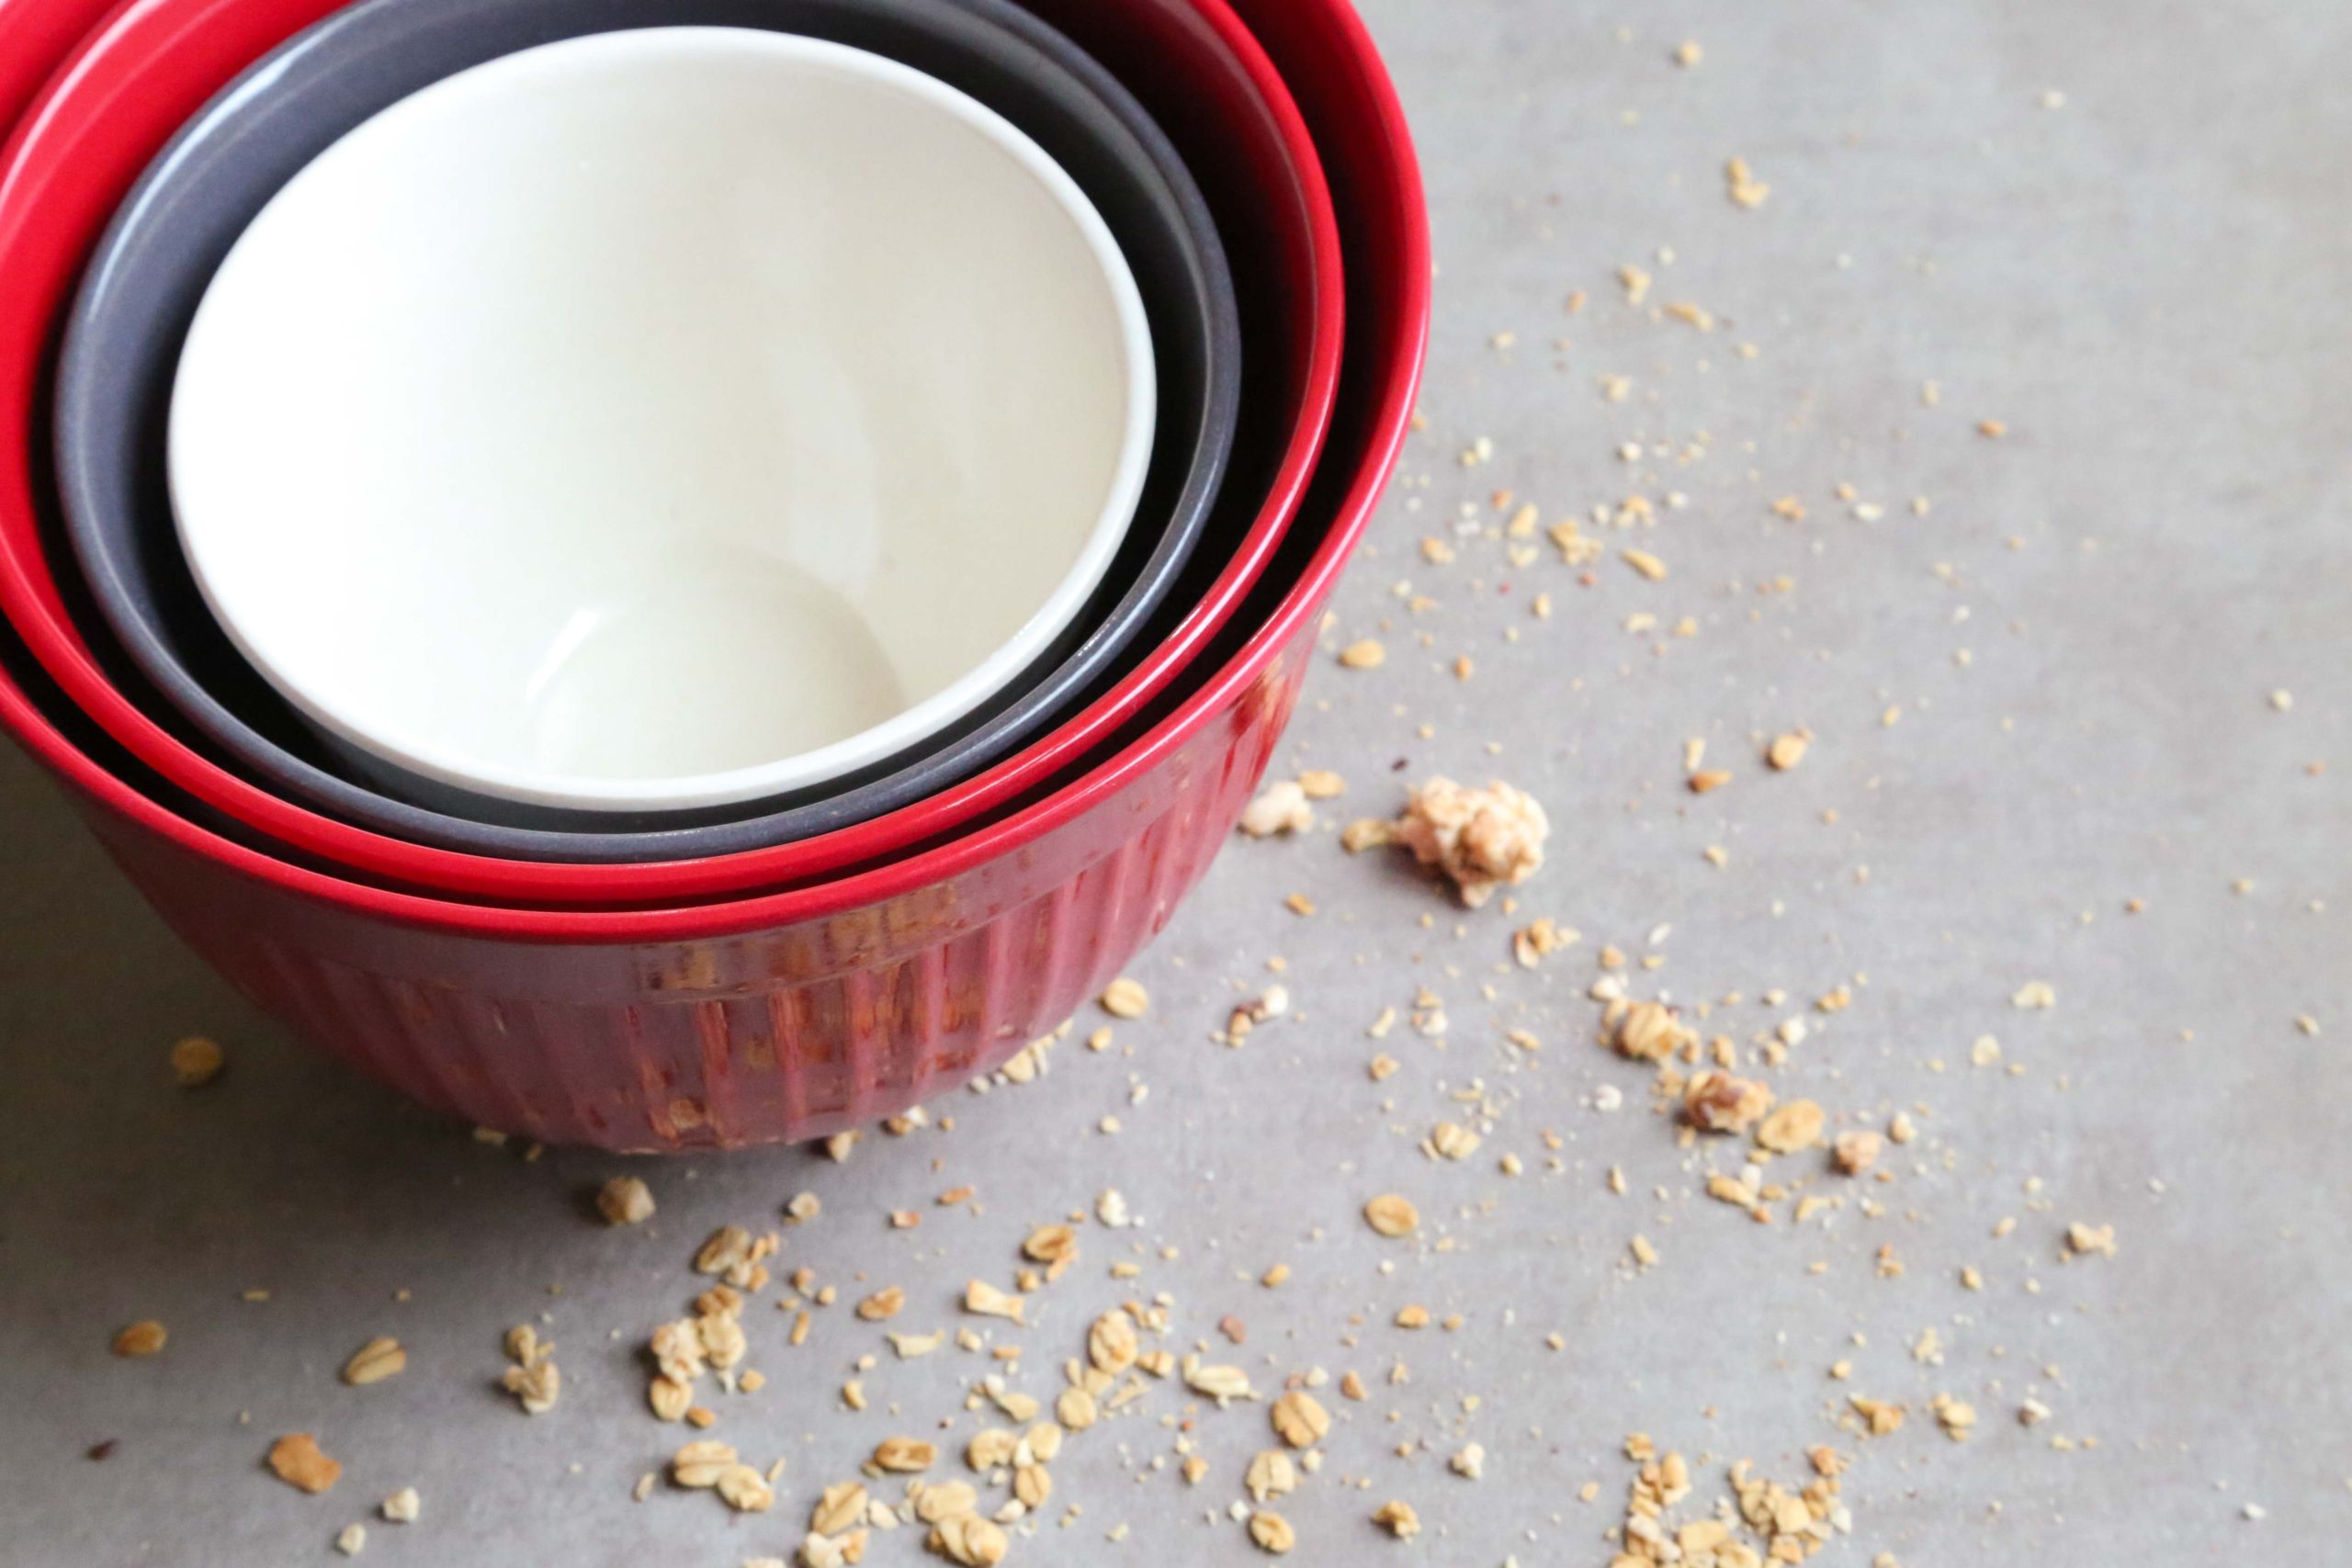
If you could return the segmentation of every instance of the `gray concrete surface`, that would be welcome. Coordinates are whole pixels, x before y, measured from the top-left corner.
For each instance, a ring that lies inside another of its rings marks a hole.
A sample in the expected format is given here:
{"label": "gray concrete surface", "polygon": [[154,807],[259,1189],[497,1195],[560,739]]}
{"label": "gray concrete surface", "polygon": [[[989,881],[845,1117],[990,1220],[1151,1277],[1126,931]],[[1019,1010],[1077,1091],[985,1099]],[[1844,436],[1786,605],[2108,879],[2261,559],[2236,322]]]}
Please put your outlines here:
{"label": "gray concrete surface", "polygon": [[[1586,5],[1553,0],[1371,0],[1425,149],[1443,273],[1423,434],[1340,599],[1332,642],[1382,636],[1383,670],[1317,671],[1292,750],[1350,786],[1306,841],[1238,842],[1137,971],[1154,1008],[1100,1056],[1066,1044],[1041,1083],[942,1105],[955,1130],[869,1140],[842,1166],[805,1149],[665,1165],[487,1147],[330,1066],[246,1009],[167,939],[27,766],[7,758],[0,960],[0,1558],[13,1564],[305,1562],[401,1484],[424,1494],[421,1522],[372,1527],[368,1562],[722,1564],[790,1551],[811,1497],[883,1438],[955,1416],[976,1356],[896,1362],[845,1301],[901,1283],[905,1330],[949,1325],[966,1277],[1008,1278],[1022,1235],[1118,1187],[1139,1224],[1083,1233],[1080,1266],[1042,1295],[1019,1384],[1050,1394],[1095,1311],[1165,1291],[1178,1348],[1210,1340],[1267,1388],[1311,1368],[1361,1372],[1372,1397],[1340,1399],[1326,1465],[1282,1504],[1306,1563],[1606,1564],[1636,1429],[1693,1457],[1703,1506],[1736,1457],[1787,1480],[1816,1442],[1849,1453],[1851,1528],[1818,1561],[1924,1567],[2341,1562],[2352,1528],[2352,1360],[2341,1340],[2352,1229],[2346,917],[2352,912],[2352,571],[2346,568],[2352,242],[2340,205],[2352,150],[2352,12],[2312,3]],[[1853,1126],[1914,1116],[1874,1216],[1809,1160],[1775,1168],[1842,1209],[1758,1226],[1699,1191],[1734,1147],[1679,1148],[1639,1068],[1596,1047],[1588,987],[1602,943],[1665,960],[1637,979],[1690,1003],[1743,993],[1705,1025],[1747,1040],[1842,983],[1854,997],[1767,1077]],[[764,1393],[725,1404],[720,1436],[789,1466],[776,1513],[736,1517],[707,1495],[628,1495],[681,1437],[644,1415],[633,1348],[692,1293],[685,1258],[715,1224],[769,1224],[797,1190],[824,1201],[784,1253],[843,1292],[798,1349],[765,1303],[748,1314]],[[1069,1444],[1048,1519],[1014,1562],[1246,1562],[1255,1552],[1224,1512],[1267,1428],[1259,1406],[1195,1410],[1169,1388]],[[1343,855],[1329,829],[1433,772],[1513,780],[1550,807],[1551,862],[1510,914],[1461,914],[1403,865]],[[1482,536],[1441,568],[1416,551],[1503,487],[1558,517],[1681,491],[1644,540],[1673,574],[1649,584],[1609,555],[1588,587],[1549,550],[1521,569]],[[529,1420],[492,1388],[505,1325],[542,1314],[568,1381],[557,1410]],[[349,1471],[326,1498],[300,1496],[258,1468],[271,1436],[311,1429]],[[1230,1051],[1207,1037],[1281,954],[1296,1013]],[[602,1229],[581,1194],[621,1168],[648,1176],[662,1209],[643,1231]],[[1720,320],[1709,334],[1627,306],[1613,273],[1631,262]],[[163,1052],[192,1029],[229,1043],[229,1077],[201,1095],[171,1087]],[[410,1347],[410,1370],[373,1390],[338,1384],[343,1357],[379,1332]],[[1535,973],[1508,966],[1508,931],[1541,913],[1585,933]],[[1906,1403],[1902,1432],[1862,1441],[1837,1423],[1849,1391]],[[1355,1215],[1385,1190],[1420,1204],[1418,1243],[1383,1243]],[[1425,986],[1445,1001],[1446,1036],[1363,1032]],[[1471,1159],[1432,1162],[1418,1144],[1441,1117],[1485,1126]],[[1768,775],[1758,742],[1800,724],[1818,737],[1799,771]],[[153,1315],[172,1335],[154,1359],[110,1357],[115,1328]],[[2073,1220],[2115,1225],[2117,1257],[2061,1262]],[[1412,1502],[1427,1529],[1399,1546],[1367,1522],[1386,1497]],[[1975,1436],[1949,1442],[1926,1408],[1942,1392],[1977,1406]],[[1682,788],[1689,737],[1734,779],[1702,798]],[[1752,212],[1724,198],[1729,154],[1771,188]],[[1197,1488],[1176,1473],[1180,1438],[1212,1463]],[[1446,1469],[1465,1439],[1487,1451],[1481,1481]],[[875,1351],[862,1415],[837,1389]],[[1462,1326],[1394,1328],[1408,1302]],[[2030,980],[2055,987],[2046,1011],[2009,1003]],[[904,1531],[867,1561],[922,1561]],[[978,1215],[930,1202],[968,1182]]]}

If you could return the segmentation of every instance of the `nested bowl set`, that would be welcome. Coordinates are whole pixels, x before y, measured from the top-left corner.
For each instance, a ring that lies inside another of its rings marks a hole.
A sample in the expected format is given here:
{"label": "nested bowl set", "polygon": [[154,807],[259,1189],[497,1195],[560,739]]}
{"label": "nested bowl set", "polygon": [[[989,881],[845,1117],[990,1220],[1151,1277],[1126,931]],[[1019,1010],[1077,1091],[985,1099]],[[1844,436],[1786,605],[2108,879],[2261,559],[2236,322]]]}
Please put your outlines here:
{"label": "nested bowl set", "polygon": [[68,787],[97,837],[168,924],[255,1003],[362,1069],[451,1114],[545,1140],[654,1151],[811,1137],[900,1111],[993,1068],[1109,979],[1160,928],[1230,832],[1291,715],[1325,602],[1391,470],[1409,417],[1428,321],[1430,261],[1419,177],[1396,96],[1348,0],[0,0],[0,725]]}

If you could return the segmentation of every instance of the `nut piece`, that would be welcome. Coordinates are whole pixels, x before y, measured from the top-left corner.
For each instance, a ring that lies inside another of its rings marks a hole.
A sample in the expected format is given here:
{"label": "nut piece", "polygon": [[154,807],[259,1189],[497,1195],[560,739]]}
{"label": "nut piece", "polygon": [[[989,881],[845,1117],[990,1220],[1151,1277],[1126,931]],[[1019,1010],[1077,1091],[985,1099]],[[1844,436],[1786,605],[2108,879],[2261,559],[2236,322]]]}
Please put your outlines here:
{"label": "nut piece", "polygon": [[1043,1226],[1031,1233],[1022,1246],[1023,1254],[1034,1261],[1053,1265],[1065,1264],[1077,1257],[1078,1244],[1075,1233],[1069,1224],[1055,1224]]}
{"label": "nut piece", "polygon": [[899,1437],[885,1438],[873,1451],[871,1461],[878,1470],[900,1473],[918,1473],[929,1469],[936,1461],[936,1446],[927,1441]]}
{"label": "nut piece", "polygon": [[354,1522],[345,1526],[336,1536],[334,1544],[336,1551],[345,1556],[356,1556],[365,1548],[367,1538],[366,1527],[363,1523]]}
{"label": "nut piece", "polygon": [[1808,1099],[1789,1102],[1771,1113],[1757,1130],[1756,1140],[1760,1146],[1777,1153],[1793,1153],[1814,1145],[1821,1139],[1825,1122],[1825,1112],[1817,1103]]}
{"label": "nut piece", "polygon": [[1330,1421],[1328,1412],[1310,1394],[1295,1389],[1280,1396],[1270,1408],[1270,1416],[1273,1429],[1283,1441],[1295,1449],[1306,1449],[1321,1440],[1329,1431]]}
{"label": "nut piece", "polygon": [[2066,1252],[2072,1257],[2098,1256],[2113,1258],[2118,1250],[2115,1229],[2112,1224],[2095,1226],[2075,1221],[2068,1225],[2065,1235]]}
{"label": "nut piece", "polygon": [[1377,639],[1364,638],[1346,646],[1338,655],[1338,660],[1343,667],[1352,670],[1369,670],[1378,667],[1385,661],[1385,649]]}
{"label": "nut piece", "polygon": [[1125,1020],[1140,1019],[1148,1008],[1148,994],[1141,984],[1125,976],[1113,980],[1101,995],[1100,1005],[1114,1017]]}
{"label": "nut piece", "polygon": [[555,1362],[542,1352],[539,1358],[526,1365],[509,1366],[502,1374],[501,1384],[508,1392],[516,1395],[522,1409],[530,1416],[544,1415],[554,1406],[560,1393],[560,1372]]}
{"label": "nut piece", "polygon": [[1240,832],[1256,839],[1303,831],[1313,827],[1314,816],[1305,787],[1298,782],[1279,779],[1268,784],[1245,808],[1238,823]]}
{"label": "nut piece", "polygon": [[347,1361],[342,1371],[343,1381],[354,1386],[368,1386],[401,1372],[406,1365],[406,1353],[397,1341],[388,1337],[378,1337],[364,1344]]}
{"label": "nut piece", "polygon": [[1778,771],[1792,771],[1803,761],[1810,742],[1810,735],[1803,730],[1781,734],[1771,741],[1767,751],[1767,760],[1770,767]]}
{"label": "nut piece", "polygon": [[1419,1225],[1418,1210],[1410,1201],[1400,1195],[1391,1193],[1376,1197],[1366,1203],[1363,1212],[1366,1221],[1376,1233],[1391,1238],[1402,1237],[1412,1233]]}
{"label": "nut piece", "polygon": [[268,1452],[266,1462],[278,1478],[300,1490],[313,1495],[323,1494],[335,1483],[344,1470],[340,1462],[324,1454],[311,1433],[292,1433],[278,1438]]}
{"label": "nut piece", "polygon": [[385,1498],[380,1506],[380,1516],[389,1522],[412,1523],[421,1517],[421,1499],[415,1488],[407,1486]]}
{"label": "nut piece", "polygon": [[1437,866],[1455,883],[1464,905],[1474,908],[1484,904],[1498,886],[1522,884],[1543,865],[1543,846],[1549,830],[1548,818],[1538,801],[1506,784],[1496,782],[1484,790],[1465,788],[1441,775],[1416,788],[1393,829],[1395,840],[1411,850],[1419,864]]}
{"label": "nut piece", "polygon": [[1396,1540],[1408,1540],[1419,1533],[1420,1524],[1416,1510],[1407,1502],[1393,1499],[1384,1504],[1371,1516],[1374,1524],[1389,1530]]}
{"label": "nut piece", "polygon": [[893,1285],[885,1287],[859,1302],[854,1310],[859,1319],[870,1322],[884,1321],[893,1317],[903,1309],[906,1298],[904,1289]]}
{"label": "nut piece", "polygon": [[1690,1082],[1685,1092],[1683,1113],[1690,1124],[1703,1132],[1734,1133],[1746,1131],[1762,1118],[1774,1102],[1770,1088],[1758,1081],[1740,1078],[1721,1071],[1710,1070],[1699,1073]]}
{"label": "nut piece", "polygon": [[158,1320],[142,1320],[133,1323],[120,1330],[112,1341],[112,1352],[118,1356],[128,1358],[139,1358],[156,1354],[164,1348],[168,1337],[166,1327]]}
{"label": "nut piece", "polygon": [[646,1181],[635,1177],[616,1177],[605,1183],[596,1195],[596,1206],[608,1224],[617,1226],[638,1224],[650,1217],[656,1210],[654,1201]]}
{"label": "nut piece", "polygon": [[1269,1554],[1280,1555],[1290,1551],[1295,1544],[1295,1532],[1286,1520],[1277,1514],[1261,1510],[1250,1515],[1247,1529],[1252,1541]]}
{"label": "nut piece", "polygon": [[225,1065],[225,1055],[219,1043],[207,1036],[193,1035],[179,1040],[171,1048],[169,1061],[176,1081],[183,1088],[193,1089],[202,1087],[215,1080],[221,1073]]}
{"label": "nut piece", "polygon": [[1833,1143],[1833,1160],[1838,1171],[1849,1176],[1859,1175],[1874,1164],[1883,1151],[1883,1140],[1879,1134],[1866,1130],[1849,1130],[1838,1134]]}

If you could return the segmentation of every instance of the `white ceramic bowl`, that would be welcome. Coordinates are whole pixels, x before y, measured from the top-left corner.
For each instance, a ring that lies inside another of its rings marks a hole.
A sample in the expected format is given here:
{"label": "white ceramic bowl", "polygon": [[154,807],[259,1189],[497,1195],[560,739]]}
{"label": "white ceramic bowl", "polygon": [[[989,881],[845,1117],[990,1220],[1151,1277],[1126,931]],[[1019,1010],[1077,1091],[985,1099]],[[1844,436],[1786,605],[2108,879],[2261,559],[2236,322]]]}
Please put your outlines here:
{"label": "white ceramic bowl", "polygon": [[728,804],[816,784],[895,753],[968,712],[1044,653],[1084,606],[1132,520],[1149,456],[1157,395],[1149,333],[1136,286],[1108,231],[1073,182],[1017,129],[975,100],[908,67],[851,48],[768,31],[677,28],[596,35],[533,49],[449,77],[373,117],[309,164],[264,209],[226,258],[196,314],[172,389],[167,465],[179,536],[203,594],[239,649],[326,736],[426,780],[535,805],[624,810]]}

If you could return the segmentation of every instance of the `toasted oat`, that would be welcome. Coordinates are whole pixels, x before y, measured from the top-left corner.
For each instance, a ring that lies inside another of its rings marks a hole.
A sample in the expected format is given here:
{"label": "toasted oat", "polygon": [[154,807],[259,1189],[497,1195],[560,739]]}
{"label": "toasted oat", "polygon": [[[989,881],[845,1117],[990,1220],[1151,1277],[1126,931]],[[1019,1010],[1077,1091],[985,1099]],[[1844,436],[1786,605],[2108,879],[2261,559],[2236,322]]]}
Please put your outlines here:
{"label": "toasted oat", "polygon": [[1070,1225],[1054,1223],[1034,1230],[1023,1241],[1022,1249],[1024,1256],[1034,1261],[1057,1266],[1065,1264],[1076,1258],[1079,1250],[1076,1234]]}
{"label": "toasted oat", "polygon": [[1329,1430],[1330,1417],[1320,1403],[1303,1391],[1295,1390],[1280,1395],[1271,1407],[1269,1414],[1273,1429],[1283,1441],[1295,1449],[1306,1449],[1322,1440]]}
{"label": "toasted oat", "polygon": [[679,1486],[691,1489],[715,1488],[725,1472],[740,1464],[739,1454],[731,1445],[717,1439],[700,1439],[683,1445],[673,1456],[670,1467],[673,1482]]}
{"label": "toasted oat", "polygon": [[1089,1361],[1097,1371],[1114,1376],[1136,1364],[1139,1349],[1136,1323],[1125,1310],[1114,1308],[1096,1318],[1089,1329],[1087,1346]]}
{"label": "toasted oat", "polygon": [[112,1341],[111,1348],[115,1355],[126,1358],[141,1358],[154,1355],[164,1348],[169,1335],[161,1321],[150,1319],[135,1322],[119,1330]]}
{"label": "toasted oat", "polygon": [[718,1476],[714,1486],[723,1500],[736,1512],[763,1513],[772,1508],[776,1497],[773,1488],[758,1470],[747,1464],[739,1463],[724,1468]]}
{"label": "toasted oat", "polygon": [[1216,1400],[1221,1404],[1232,1399],[1253,1397],[1247,1372],[1235,1366],[1202,1364],[1189,1357],[1182,1368],[1183,1382],[1194,1392]]}
{"label": "toasted oat", "polygon": [[853,1480],[835,1483],[825,1488],[812,1508],[809,1528],[812,1532],[828,1537],[843,1534],[866,1517],[868,1494],[862,1482]]}
{"label": "toasted oat", "polygon": [[1055,1416],[1061,1426],[1072,1431],[1085,1430],[1093,1425],[1099,1414],[1095,1399],[1084,1387],[1071,1386],[1064,1389],[1057,1397],[1055,1405]]}
{"label": "toasted oat", "polygon": [[884,1321],[896,1316],[905,1306],[906,1295],[901,1286],[890,1285],[876,1291],[860,1301],[854,1310],[861,1320],[871,1322]]}
{"label": "toasted oat", "polygon": [[1802,762],[1808,750],[1811,739],[1809,733],[1801,730],[1781,734],[1771,740],[1767,752],[1767,759],[1770,767],[1778,771],[1792,771]]}
{"label": "toasted oat", "polygon": [[1542,806],[1532,797],[1498,781],[1483,789],[1465,788],[1441,775],[1414,789],[1392,830],[1394,840],[1408,847],[1420,864],[1436,866],[1455,883],[1464,904],[1474,908],[1484,904],[1498,886],[1521,885],[1541,868],[1549,823]]}
{"label": "toasted oat", "polygon": [[692,1387],[665,1374],[657,1374],[648,1381],[648,1401],[653,1414],[662,1421],[673,1422],[684,1419],[694,1404]]}
{"label": "toasted oat", "polygon": [[1278,1514],[1271,1514],[1262,1508],[1250,1516],[1250,1539],[1257,1543],[1260,1550],[1278,1558],[1298,1543],[1298,1536],[1290,1527],[1290,1521]]}
{"label": "toasted oat", "polygon": [[1376,668],[1385,661],[1385,649],[1377,639],[1363,638],[1343,648],[1337,658],[1343,667],[1352,670],[1368,670]]}
{"label": "toasted oat", "polygon": [[1409,1503],[1392,1498],[1379,1506],[1371,1517],[1374,1524],[1386,1529],[1398,1540],[1409,1540],[1419,1534],[1421,1527],[1417,1512]]}
{"label": "toasted oat", "polygon": [[599,1190],[595,1200],[598,1210],[608,1224],[617,1226],[638,1224],[650,1218],[655,1211],[655,1204],[648,1184],[638,1177],[616,1177],[605,1182]]}
{"label": "toasted oat", "polygon": [[1439,1156],[1451,1160],[1461,1160],[1475,1153],[1482,1142],[1480,1134],[1469,1128],[1449,1122],[1441,1122],[1433,1128],[1429,1145]]}
{"label": "toasted oat", "polygon": [[266,1454],[268,1466],[279,1479],[312,1495],[324,1493],[335,1483],[344,1471],[341,1463],[324,1453],[311,1434],[297,1432],[279,1437]]}
{"label": "toasted oat", "polygon": [[404,1370],[407,1359],[405,1349],[390,1337],[379,1337],[369,1340],[352,1355],[342,1370],[343,1382],[355,1386],[367,1386],[384,1381]]}
{"label": "toasted oat", "polygon": [[207,1036],[192,1035],[177,1040],[169,1052],[169,1062],[176,1082],[183,1088],[192,1089],[206,1086],[218,1078],[225,1066],[225,1053],[217,1042]]}
{"label": "toasted oat", "polygon": [[1627,548],[1623,553],[1623,558],[1637,573],[1649,581],[1663,581],[1668,575],[1668,569],[1662,559],[1651,552],[1636,548]]}
{"label": "toasted oat", "polygon": [[1380,1235],[1393,1239],[1410,1235],[1418,1226],[1419,1218],[1417,1208],[1410,1201],[1398,1194],[1390,1193],[1376,1197],[1366,1203],[1363,1212],[1367,1223]]}
{"label": "toasted oat", "polygon": [[1345,793],[1345,781],[1340,773],[1329,770],[1311,769],[1301,772],[1298,781],[1305,795],[1311,800],[1322,800],[1338,798]]}
{"label": "toasted oat", "polygon": [[1143,1017],[1148,1007],[1148,996],[1144,987],[1131,978],[1122,976],[1113,980],[1101,995],[1100,1005],[1116,1019],[1134,1020]]}
{"label": "toasted oat", "polygon": [[1809,1100],[1789,1101],[1769,1115],[1757,1130],[1756,1140],[1760,1146],[1777,1153],[1793,1153],[1811,1146],[1819,1142],[1825,1124],[1825,1113],[1817,1103]]}
{"label": "toasted oat", "polygon": [[1260,839],[1306,830],[1314,825],[1314,812],[1303,784],[1289,779],[1271,782],[1245,807],[1238,821],[1238,829],[1249,837]]}
{"label": "toasted oat", "polygon": [[1008,1550],[1007,1537],[997,1525],[974,1514],[944,1518],[933,1527],[927,1543],[933,1551],[966,1568],[993,1568],[1003,1561]]}
{"label": "toasted oat", "polygon": [[936,1461],[935,1445],[924,1440],[901,1437],[885,1438],[873,1451],[870,1461],[880,1471],[902,1473],[915,1473],[928,1470]]}
{"label": "toasted oat", "polygon": [[1709,794],[1732,781],[1732,775],[1727,770],[1702,770],[1691,773],[1687,779],[1687,786],[1692,794],[1700,795]]}

